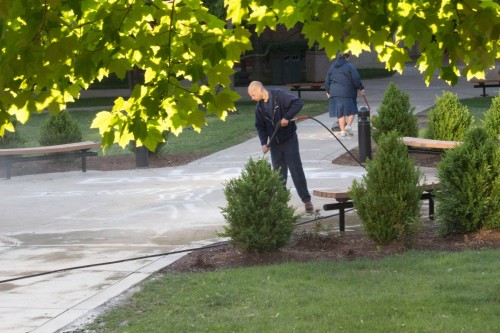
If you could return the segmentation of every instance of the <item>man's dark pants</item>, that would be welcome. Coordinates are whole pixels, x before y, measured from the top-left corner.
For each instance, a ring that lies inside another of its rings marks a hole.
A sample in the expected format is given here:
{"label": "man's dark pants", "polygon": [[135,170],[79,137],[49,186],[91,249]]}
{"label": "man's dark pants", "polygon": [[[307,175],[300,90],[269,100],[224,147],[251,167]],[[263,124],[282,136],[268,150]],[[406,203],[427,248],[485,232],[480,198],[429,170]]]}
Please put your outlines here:
{"label": "man's dark pants", "polygon": [[294,184],[299,196],[304,203],[312,200],[307,187],[307,183],[303,169],[300,156],[298,138],[295,133],[294,136],[282,144],[272,144],[270,148],[272,164],[274,170],[280,169],[280,176],[284,181],[285,187],[289,169]]}

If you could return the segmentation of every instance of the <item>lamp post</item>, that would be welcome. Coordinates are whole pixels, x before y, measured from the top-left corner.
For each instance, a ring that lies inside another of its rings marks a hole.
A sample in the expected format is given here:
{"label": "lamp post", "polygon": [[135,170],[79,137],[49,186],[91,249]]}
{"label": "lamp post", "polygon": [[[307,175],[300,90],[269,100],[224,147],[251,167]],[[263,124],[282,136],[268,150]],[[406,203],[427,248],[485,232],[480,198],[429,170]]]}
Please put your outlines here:
{"label": "lamp post", "polygon": [[358,114],[358,136],[359,154],[360,162],[364,163],[368,157],[370,160],[372,157],[371,142],[371,136],[370,113],[368,107],[364,106],[360,106]]}

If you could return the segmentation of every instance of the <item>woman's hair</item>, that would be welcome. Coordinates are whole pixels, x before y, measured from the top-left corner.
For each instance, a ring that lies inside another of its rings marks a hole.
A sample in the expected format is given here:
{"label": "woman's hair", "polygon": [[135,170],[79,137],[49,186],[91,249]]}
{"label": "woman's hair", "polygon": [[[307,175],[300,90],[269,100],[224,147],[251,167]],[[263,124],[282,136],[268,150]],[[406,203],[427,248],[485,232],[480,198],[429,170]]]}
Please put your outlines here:
{"label": "woman's hair", "polygon": [[339,51],[338,53],[337,51],[337,55],[336,57],[337,59],[341,59],[341,58],[346,60],[350,57],[351,53],[350,51],[343,52]]}

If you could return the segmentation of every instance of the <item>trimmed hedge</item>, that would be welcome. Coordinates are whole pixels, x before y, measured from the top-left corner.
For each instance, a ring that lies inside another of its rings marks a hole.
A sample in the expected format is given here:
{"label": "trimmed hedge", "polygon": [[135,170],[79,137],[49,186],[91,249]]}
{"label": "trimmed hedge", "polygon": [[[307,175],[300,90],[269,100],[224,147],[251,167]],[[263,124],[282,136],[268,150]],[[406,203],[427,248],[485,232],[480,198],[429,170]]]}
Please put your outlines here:
{"label": "trimmed hedge", "polygon": [[291,195],[290,190],[285,187],[277,171],[273,171],[265,159],[254,161],[250,158],[239,178],[232,179],[224,186],[224,192],[227,202],[227,206],[221,210],[228,225],[224,227],[224,232],[218,235],[231,238],[231,243],[246,251],[260,253],[273,251],[287,244],[298,220],[293,207],[288,205]]}
{"label": "trimmed hedge", "polygon": [[488,135],[483,128],[477,127],[467,133],[462,144],[447,152],[444,158],[438,166],[438,174],[441,184],[441,190],[437,192],[436,197],[437,202],[436,217],[441,227],[441,233],[445,235],[475,231],[484,228],[491,229],[500,228],[500,144],[498,140]]}
{"label": "trimmed hedge", "polygon": [[410,97],[408,93],[400,90],[395,84],[391,82],[386,90],[380,105],[377,111],[378,114],[372,119],[372,136],[375,142],[378,142],[381,135],[386,134],[391,131],[396,131],[401,136],[409,136],[414,137],[418,136],[418,131],[417,118],[414,114],[415,107],[410,105]]}
{"label": "trimmed hedge", "polygon": [[416,169],[412,160],[408,158],[407,149],[395,130],[380,136],[379,143],[373,160],[368,160],[366,166],[367,171],[361,181],[354,180],[350,192],[356,210],[361,220],[368,237],[379,244],[388,244],[397,239],[409,240],[420,229],[420,202],[421,192],[419,185],[424,173]]}

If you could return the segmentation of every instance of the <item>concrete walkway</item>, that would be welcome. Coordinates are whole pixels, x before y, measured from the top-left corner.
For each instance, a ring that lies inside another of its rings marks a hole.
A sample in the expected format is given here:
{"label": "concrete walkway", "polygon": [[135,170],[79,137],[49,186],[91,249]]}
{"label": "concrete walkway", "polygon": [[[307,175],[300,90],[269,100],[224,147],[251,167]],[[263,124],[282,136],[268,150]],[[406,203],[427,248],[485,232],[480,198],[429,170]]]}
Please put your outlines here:
{"label": "concrete walkway", "polygon": [[[71,172],[22,176],[0,181],[2,197],[0,208],[0,280],[7,279],[72,267],[168,252],[173,250],[208,244],[216,239],[215,232],[221,230],[224,223],[220,210],[226,204],[222,189],[224,182],[239,175],[249,157],[256,159],[261,158],[260,145],[256,138],[180,167],[103,172],[90,170],[86,173]],[[159,257],[62,272],[0,284],[0,333],[43,332],[66,332],[92,317],[96,308],[147,278],[154,272],[178,259],[178,255]],[[348,187],[354,179],[361,178],[364,168],[334,165],[330,162],[345,152],[328,132],[311,119],[298,124],[302,158],[310,190],[331,187]],[[365,80],[367,98],[372,110],[376,110],[390,80],[409,93],[417,112],[432,106],[436,96],[447,90],[458,94],[459,98],[478,97],[482,92],[463,80],[453,87],[436,80],[427,88],[414,67],[408,67],[403,74],[384,79]],[[324,92],[303,92],[302,98],[325,100],[325,113],[327,104]],[[300,214],[305,211],[293,187],[293,183],[288,181],[293,193],[292,203]],[[357,146],[357,127],[354,123],[355,136],[343,139],[344,144],[350,149]],[[317,209],[329,200],[312,198]],[[317,118],[330,126],[331,122],[326,113]],[[247,100],[246,88],[237,88],[241,95]],[[428,177],[435,177],[434,170],[427,169]],[[498,90],[490,89],[489,95],[498,94]]]}

